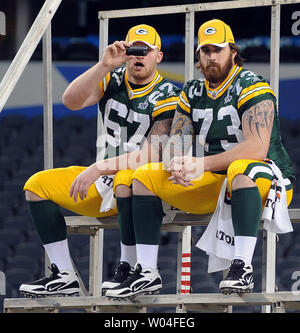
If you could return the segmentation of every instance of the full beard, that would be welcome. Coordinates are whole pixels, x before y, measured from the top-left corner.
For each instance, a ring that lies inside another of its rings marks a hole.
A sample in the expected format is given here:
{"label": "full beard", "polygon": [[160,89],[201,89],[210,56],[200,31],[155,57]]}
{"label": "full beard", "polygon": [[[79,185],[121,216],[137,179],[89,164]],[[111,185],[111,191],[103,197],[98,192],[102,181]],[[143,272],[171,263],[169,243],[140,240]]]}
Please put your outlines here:
{"label": "full beard", "polygon": [[228,75],[234,64],[232,58],[230,57],[229,56],[223,68],[218,64],[214,63],[210,63],[205,68],[201,62],[200,64],[200,68],[202,71],[207,81],[213,84],[215,84],[220,83],[224,81]]}

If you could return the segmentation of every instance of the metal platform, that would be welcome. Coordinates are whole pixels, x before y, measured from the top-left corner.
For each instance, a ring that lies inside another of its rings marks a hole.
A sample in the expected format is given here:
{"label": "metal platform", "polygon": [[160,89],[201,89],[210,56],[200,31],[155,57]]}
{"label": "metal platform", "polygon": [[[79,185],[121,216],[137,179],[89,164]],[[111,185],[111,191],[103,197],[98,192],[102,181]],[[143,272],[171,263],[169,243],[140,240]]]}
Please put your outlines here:
{"label": "metal platform", "polygon": [[[132,301],[117,301],[109,300],[105,297],[99,296],[101,292],[102,269],[99,246],[100,234],[105,229],[118,228],[117,217],[91,218],[82,216],[66,217],[68,232],[80,234],[91,235],[90,254],[90,272],[89,291],[82,290],[84,296],[76,297],[21,298],[4,299],[4,312],[58,312],[65,309],[83,309],[88,312],[146,312],[147,308],[160,307],[174,307],[177,313],[191,311],[230,312],[231,306],[252,306],[259,305],[263,307],[269,307],[267,312],[283,312],[287,309],[300,310],[300,291],[265,293],[267,285],[266,274],[271,265],[267,262],[275,263],[275,253],[270,253],[263,251],[262,269],[263,281],[262,289],[265,292],[240,295],[204,294],[191,294],[188,289],[184,295],[181,290],[182,276],[181,277],[182,254],[190,250],[190,227],[195,226],[206,226],[210,219],[210,215],[199,215],[187,214],[179,211],[172,223],[163,224],[161,229],[170,232],[178,232],[177,293],[173,295],[139,296]],[[290,209],[289,213],[292,223],[300,222],[300,209]],[[266,236],[262,239],[266,246]]]}
{"label": "metal platform", "polygon": [[214,293],[207,293],[183,295],[171,295],[167,294],[156,295],[138,296],[132,301],[124,301],[109,300],[104,296],[96,297],[92,296],[86,297],[54,297],[30,299],[21,298],[4,300],[4,312],[8,313],[15,312],[57,312],[70,309],[77,310],[82,309],[88,312],[146,312],[146,308],[164,307],[177,308],[177,312],[197,311],[204,312],[227,312],[228,306],[257,306],[270,305],[273,313],[280,312],[285,312],[286,309],[300,310],[300,292],[277,292],[275,293],[251,293],[240,295],[225,295]]}
{"label": "metal platform", "polygon": [[[99,229],[111,229],[118,228],[118,222],[116,216],[111,217],[99,218],[95,218],[83,216],[65,216],[66,221],[69,234],[70,233],[78,233],[82,234],[93,235]],[[173,231],[175,232],[182,231],[182,228],[189,226],[207,226],[211,218],[211,214],[204,215],[194,214],[185,213],[179,210],[172,223],[166,223],[162,225],[161,230],[164,231]],[[292,209],[289,209],[289,215],[292,223],[300,222],[300,208],[296,208]]]}

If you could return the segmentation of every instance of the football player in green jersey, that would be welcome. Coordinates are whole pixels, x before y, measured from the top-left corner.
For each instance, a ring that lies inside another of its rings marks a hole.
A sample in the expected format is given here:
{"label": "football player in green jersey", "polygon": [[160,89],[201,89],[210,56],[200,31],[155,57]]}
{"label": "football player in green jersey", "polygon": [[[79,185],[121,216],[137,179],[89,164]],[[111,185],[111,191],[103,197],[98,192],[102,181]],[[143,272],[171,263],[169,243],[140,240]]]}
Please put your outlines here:
{"label": "football player in green jersey", "polygon": [[[271,88],[263,78],[244,68],[241,58],[230,27],[222,21],[215,19],[201,25],[198,32],[198,43],[197,54],[199,61],[197,65],[205,76],[197,80],[191,80],[184,85],[173,121],[169,145],[165,148],[163,156],[164,164],[138,167],[133,176],[133,213],[136,239],[144,251],[138,258],[139,272],[124,284],[106,293],[109,297],[124,297],[136,295],[135,287],[147,280],[152,285],[150,270],[156,268],[159,239],[159,229],[162,222],[162,200],[175,207],[186,212],[198,214],[209,214],[216,210],[219,195],[224,182],[228,181],[228,189],[231,199],[231,212],[234,235],[234,256],[227,276],[218,286],[223,293],[251,291],[254,287],[253,278],[252,258],[256,243],[259,224],[264,206],[274,177],[272,165],[280,169],[285,187],[284,207],[290,203],[292,198],[292,182],[295,178],[289,157],[281,142],[276,98]],[[143,285],[138,291],[148,288]],[[187,154],[192,146],[192,154]]]}
{"label": "football player in green jersey", "polygon": [[[80,215],[95,217],[111,216],[118,213],[121,235],[121,264],[117,271],[123,272],[122,279],[126,279],[132,270],[131,266],[135,256],[135,238],[132,223],[131,207],[132,203],[132,174],[136,168],[148,162],[161,160],[160,148],[152,138],[159,136],[169,135],[174,114],[179,97],[180,90],[158,73],[157,67],[163,57],[160,37],[153,27],[144,24],[133,27],[129,30],[125,41],[117,41],[105,48],[102,60],[74,80],[67,88],[63,96],[63,102],[70,110],[77,110],[98,103],[103,123],[103,127],[97,142],[105,148],[105,157],[88,167],[74,166],[41,171],[29,178],[24,187],[33,222],[40,236],[51,263],[52,276],[30,283],[22,284],[19,290],[23,293],[38,296],[56,295],[58,294],[69,295],[78,293],[79,289],[78,279],[74,271],[69,252],[65,221],[59,207],[63,207]],[[127,55],[127,49],[138,48],[141,53],[134,55]],[[125,68],[120,66],[126,62]]]}

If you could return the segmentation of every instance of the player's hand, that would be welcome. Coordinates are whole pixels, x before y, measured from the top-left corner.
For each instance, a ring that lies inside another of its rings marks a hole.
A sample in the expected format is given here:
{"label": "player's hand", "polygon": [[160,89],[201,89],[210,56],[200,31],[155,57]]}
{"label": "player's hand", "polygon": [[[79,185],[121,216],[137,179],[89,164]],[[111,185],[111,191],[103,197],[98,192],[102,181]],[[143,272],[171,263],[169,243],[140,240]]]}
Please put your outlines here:
{"label": "player's hand", "polygon": [[82,200],[84,200],[87,196],[87,194],[90,187],[96,180],[100,175],[99,176],[99,171],[96,165],[94,164],[93,164],[86,169],[77,176],[71,186],[69,194],[72,199],[73,196],[74,201],[77,202],[78,194],[80,198]]}
{"label": "player's hand", "polygon": [[197,178],[201,176],[204,170],[203,165],[203,159],[195,157],[189,156],[183,156],[179,157],[174,157],[171,163],[169,170],[173,175],[168,179],[175,184],[179,184],[186,187],[193,186],[192,180]]}
{"label": "player's hand", "polygon": [[179,184],[186,187],[193,185],[189,181],[185,179],[185,177],[183,169],[184,169],[183,165],[184,161],[183,157],[174,157],[171,162],[168,171],[172,173],[172,176],[168,178],[168,180],[173,182],[173,184]]}
{"label": "player's hand", "polygon": [[105,49],[102,59],[102,64],[110,68],[111,70],[115,68],[120,66],[131,57],[135,57],[133,56],[126,56],[126,47],[128,47],[132,45],[132,43],[130,43],[123,41],[116,41],[112,44],[108,45]]}

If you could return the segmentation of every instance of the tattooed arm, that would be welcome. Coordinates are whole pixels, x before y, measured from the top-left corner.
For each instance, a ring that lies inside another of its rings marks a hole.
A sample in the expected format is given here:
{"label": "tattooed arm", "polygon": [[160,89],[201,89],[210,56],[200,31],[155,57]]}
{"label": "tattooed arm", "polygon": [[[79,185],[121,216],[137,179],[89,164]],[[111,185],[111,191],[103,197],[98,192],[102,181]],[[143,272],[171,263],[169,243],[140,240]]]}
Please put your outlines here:
{"label": "tattooed arm", "polygon": [[152,162],[157,162],[161,160],[162,150],[168,140],[172,122],[172,118],[155,122],[148,136],[143,145],[142,149],[138,150],[112,158],[96,162],[90,166],[77,176],[71,186],[69,195],[73,198],[76,203],[78,196],[83,200],[86,196],[89,188],[96,180],[96,179],[102,175],[112,175],[123,169],[135,169],[144,164]]}
{"label": "tattooed arm", "polygon": [[263,100],[245,111],[242,118],[242,126],[243,132],[245,139],[255,139],[260,141],[260,145],[266,149],[265,155],[267,153],[273,124],[274,112],[274,103],[270,100]]}
{"label": "tattooed arm", "polygon": [[145,141],[141,150],[128,154],[130,156],[136,154],[136,166],[130,165],[130,169],[135,169],[144,164],[157,162],[162,161],[162,152],[167,143],[169,139],[170,132],[172,123],[172,119],[167,119],[163,120],[155,121]]}
{"label": "tattooed arm", "polygon": [[205,171],[212,171],[225,170],[234,161],[238,159],[247,159],[262,160],[266,157],[269,147],[271,134],[273,125],[274,113],[274,104],[272,100],[264,100],[254,105],[244,112],[242,119],[242,127],[244,138],[245,140],[229,150],[219,154],[205,157],[204,160],[204,167]]}
{"label": "tattooed arm", "polygon": [[[268,151],[274,116],[274,103],[270,100],[265,100],[256,104],[244,112],[242,119],[242,127],[245,140],[227,151],[214,155],[202,157],[193,157],[187,156],[176,158],[183,154],[179,147],[183,147],[176,142],[174,150],[170,149],[172,158],[174,157],[171,161],[169,170],[173,173],[169,178],[173,183],[182,185],[186,187],[194,185],[190,181],[199,177],[206,171],[215,171],[226,170],[233,161],[240,159],[246,159],[263,160],[266,156]],[[182,116],[174,117],[171,134],[178,133],[181,138],[183,137],[183,125],[187,120]],[[187,130],[190,130],[189,125],[186,125]]]}
{"label": "tattooed arm", "polygon": [[174,117],[170,134],[170,139],[167,144],[163,152],[163,161],[166,167],[169,168],[172,159],[177,156],[182,156],[187,155],[189,151],[192,146],[192,142],[194,135],[194,131],[191,119],[185,115],[180,112],[176,111]]}
{"label": "tattooed arm", "polygon": [[157,162],[161,161],[162,150],[169,138],[170,128],[171,130],[172,119],[167,119],[161,120],[155,122],[152,127],[141,149],[125,154],[98,162],[97,163],[98,168],[101,174],[113,174],[123,169],[135,169],[142,165],[153,162]]}

